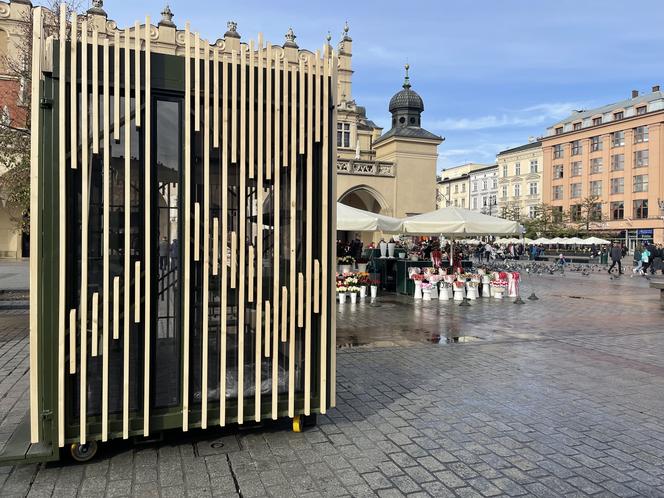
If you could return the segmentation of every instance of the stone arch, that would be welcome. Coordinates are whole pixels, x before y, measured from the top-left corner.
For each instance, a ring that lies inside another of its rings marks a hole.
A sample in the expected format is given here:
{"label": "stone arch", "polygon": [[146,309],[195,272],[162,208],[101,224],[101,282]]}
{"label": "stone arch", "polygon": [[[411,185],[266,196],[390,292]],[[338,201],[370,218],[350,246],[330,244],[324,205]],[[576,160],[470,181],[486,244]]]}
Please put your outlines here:
{"label": "stone arch", "polygon": [[372,187],[364,184],[353,186],[338,197],[338,202],[363,210],[382,214],[391,215],[391,209],[388,203],[382,194]]}

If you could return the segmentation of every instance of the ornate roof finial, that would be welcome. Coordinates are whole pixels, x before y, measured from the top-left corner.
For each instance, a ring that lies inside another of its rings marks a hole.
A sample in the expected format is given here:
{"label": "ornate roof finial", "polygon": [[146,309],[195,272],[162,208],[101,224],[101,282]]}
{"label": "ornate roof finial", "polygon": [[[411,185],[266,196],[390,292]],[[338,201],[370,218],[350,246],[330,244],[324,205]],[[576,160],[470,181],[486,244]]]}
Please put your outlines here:
{"label": "ornate roof finial", "polygon": [[327,44],[329,47],[332,37],[330,31],[328,31],[328,33],[326,37]]}
{"label": "ornate roof finial", "polygon": [[347,20],[346,20],[344,25],[343,34],[343,41],[352,41],[351,37],[349,35],[349,25]]}
{"label": "ornate roof finial", "polygon": [[228,21],[227,23],[227,27],[228,31],[225,33],[224,37],[227,38],[240,38],[240,36],[238,32],[237,31],[237,22],[233,21]]}
{"label": "ornate roof finial", "polygon": [[105,16],[107,15],[103,8],[103,0],[93,0],[92,2],[92,6],[87,12],[88,14]]}
{"label": "ornate roof finial", "polygon": [[404,67],[405,67],[405,77],[404,81],[403,88],[408,89],[412,88],[411,87],[411,86],[409,78],[409,69],[410,67],[408,63],[406,63]]}
{"label": "ornate roof finial", "polygon": [[159,23],[159,26],[176,27],[176,26],[172,19],[173,19],[174,15],[167,3],[165,7],[161,14],[162,17]]}
{"label": "ornate roof finial", "polygon": [[283,47],[298,48],[298,46],[295,40],[297,37],[294,32],[292,27],[290,27],[285,35],[285,40],[286,40],[283,46]]}

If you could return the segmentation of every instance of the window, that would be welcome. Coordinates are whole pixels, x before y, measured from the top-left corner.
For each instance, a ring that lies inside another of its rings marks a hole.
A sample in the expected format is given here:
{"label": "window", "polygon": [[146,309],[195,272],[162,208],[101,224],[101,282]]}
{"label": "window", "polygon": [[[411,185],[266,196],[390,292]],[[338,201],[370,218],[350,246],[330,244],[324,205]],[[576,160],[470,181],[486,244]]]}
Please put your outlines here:
{"label": "window", "polygon": [[554,179],[562,179],[564,176],[564,169],[563,165],[554,165],[553,168]]}
{"label": "window", "polygon": [[488,184],[487,180],[483,180],[482,185],[482,190],[485,191],[488,189]]}
{"label": "window", "polygon": [[554,186],[553,189],[553,199],[556,200],[562,200],[563,198],[563,186],[561,185],[559,186]]}
{"label": "window", "polygon": [[337,146],[341,147],[350,148],[350,123],[337,123]]}
{"label": "window", "polygon": [[449,196],[450,192],[450,185],[447,185],[446,188],[446,192]]}
{"label": "window", "polygon": [[507,198],[508,196],[508,186],[504,185],[502,188],[502,196],[503,198]]}
{"label": "window", "polygon": [[617,201],[615,202],[611,202],[610,204],[611,220],[620,220],[624,219],[624,201]]}
{"label": "window", "polygon": [[582,193],[582,187],[581,183],[575,183],[570,185],[570,198],[577,198],[581,197]]}
{"label": "window", "polygon": [[595,181],[591,181],[590,184],[590,194],[594,196],[601,196],[602,192],[602,182],[601,180],[597,180]]}
{"label": "window", "polygon": [[634,129],[634,143],[641,143],[648,142],[649,138],[649,130],[647,126],[641,126]]}
{"label": "window", "polygon": [[581,130],[582,126],[582,123],[580,122],[578,122],[573,124],[573,130]]}
{"label": "window", "polygon": [[633,215],[635,219],[648,219],[648,199],[639,199],[633,201]]}
{"label": "window", "polygon": [[649,164],[649,150],[645,150],[635,151],[634,154],[634,168],[647,167]]}
{"label": "window", "polygon": [[538,214],[537,207],[535,206],[529,206],[528,211],[528,216],[531,220],[532,219],[536,218]]}
{"label": "window", "polygon": [[473,182],[473,192],[476,192],[478,189],[478,184],[477,182]]}
{"label": "window", "polygon": [[597,222],[602,220],[602,204],[600,203],[594,203],[590,206],[589,211],[589,217],[590,221],[593,221]]}
{"label": "window", "polygon": [[487,197],[485,196],[483,197],[482,198],[482,203],[483,207],[486,207],[487,205]]}
{"label": "window", "polygon": [[571,221],[573,221],[577,222],[581,220],[582,216],[582,206],[577,204],[570,206],[570,215]]}
{"label": "window", "polygon": [[530,173],[537,173],[538,171],[538,161],[536,160],[531,160],[530,163]]}
{"label": "window", "polygon": [[516,197],[520,197],[521,193],[521,185],[519,184],[515,184],[514,187],[514,196]]}
{"label": "window", "polygon": [[598,157],[596,158],[592,158],[590,161],[590,173],[593,174],[597,174],[602,172],[603,168],[603,159],[602,157]]}
{"label": "window", "polygon": [[582,149],[581,141],[580,140],[576,140],[571,143],[571,155],[580,155],[582,152],[583,147]]}
{"label": "window", "polygon": [[561,144],[559,144],[554,146],[554,158],[562,158],[564,153],[563,150],[563,145]]}
{"label": "window", "polygon": [[520,163],[518,162],[516,163],[515,164],[515,175],[517,176],[521,174],[521,170]]}
{"label": "window", "polygon": [[553,206],[552,209],[552,213],[554,221],[559,223],[563,221],[563,207],[561,206]]}
{"label": "window", "polygon": [[494,178],[492,181],[492,189],[494,189],[494,190],[498,188],[498,183],[497,179]]}
{"label": "window", "polygon": [[561,126],[562,127],[557,127],[555,130],[555,134],[558,135],[562,134],[563,132],[563,127]]}
{"label": "window", "polygon": [[647,112],[647,106],[645,105],[636,108],[636,114],[637,116],[646,114]]}
{"label": "window", "polygon": [[477,210],[478,205],[478,201],[477,197],[474,197],[473,199],[472,206],[473,210]]}
{"label": "window", "polygon": [[624,169],[624,154],[617,154],[611,156],[611,171],[623,171]]}
{"label": "window", "polygon": [[602,124],[602,117],[595,117],[597,118],[593,118],[592,122],[593,126],[597,126]]}
{"label": "window", "polygon": [[648,192],[648,175],[635,175],[633,178],[633,192]]}
{"label": "window", "polygon": [[601,151],[603,147],[602,148],[602,143],[601,136],[595,136],[590,138],[590,148],[591,152]]}
{"label": "window", "polygon": [[624,146],[625,142],[625,135],[624,131],[619,131],[611,134],[612,146],[615,147]]}
{"label": "window", "polygon": [[621,178],[613,178],[612,177],[610,186],[611,192],[611,194],[623,194],[624,192],[624,177],[619,177]]}
{"label": "window", "polygon": [[465,208],[465,198],[462,198],[461,201],[461,207]]}
{"label": "window", "polygon": [[571,162],[571,175],[572,177],[581,176],[582,172],[582,163],[581,161]]}
{"label": "window", "polygon": [[624,112],[622,111],[618,111],[620,112],[615,112],[613,116],[614,116],[614,120],[622,120],[624,117]]}
{"label": "window", "polygon": [[538,194],[538,184],[535,182],[533,182],[529,184],[529,195],[534,196]]}
{"label": "window", "polygon": [[458,199],[454,199],[454,206],[457,207],[458,207]]}
{"label": "window", "polygon": [[459,186],[457,183],[455,186],[455,193],[458,193],[459,191]]}
{"label": "window", "polygon": [[461,192],[464,193],[465,193],[466,189],[466,185],[464,182],[461,186]]}
{"label": "window", "polygon": [[508,167],[507,165],[503,165],[502,169],[503,173],[502,175],[503,177],[507,177],[508,175]]}

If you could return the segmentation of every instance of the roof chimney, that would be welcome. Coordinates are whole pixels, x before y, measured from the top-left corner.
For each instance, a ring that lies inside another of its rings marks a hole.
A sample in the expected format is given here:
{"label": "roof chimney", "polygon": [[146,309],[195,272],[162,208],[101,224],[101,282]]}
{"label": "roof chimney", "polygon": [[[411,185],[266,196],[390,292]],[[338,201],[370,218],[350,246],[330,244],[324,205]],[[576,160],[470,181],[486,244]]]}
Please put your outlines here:
{"label": "roof chimney", "polygon": [[659,92],[660,90],[660,85],[654,85],[652,88],[652,92]]}
{"label": "roof chimney", "polygon": [[632,90],[632,98],[635,98],[639,96],[639,91],[637,90]]}

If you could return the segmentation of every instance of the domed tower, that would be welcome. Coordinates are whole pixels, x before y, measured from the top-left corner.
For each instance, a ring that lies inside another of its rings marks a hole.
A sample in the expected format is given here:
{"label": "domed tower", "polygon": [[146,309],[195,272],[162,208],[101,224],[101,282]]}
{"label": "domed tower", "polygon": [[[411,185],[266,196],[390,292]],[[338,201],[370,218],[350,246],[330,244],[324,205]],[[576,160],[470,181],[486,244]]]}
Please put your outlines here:
{"label": "domed tower", "polygon": [[423,100],[416,92],[412,90],[408,73],[409,69],[409,64],[405,64],[405,68],[406,72],[402,90],[395,94],[391,99],[389,105],[389,110],[392,115],[392,127],[402,127],[413,126],[420,127],[421,123],[421,114],[424,110]]}
{"label": "domed tower", "polygon": [[406,63],[406,73],[402,88],[390,99],[389,110],[392,115],[392,128],[374,141],[375,158],[379,162],[393,163],[395,179],[394,206],[394,216],[401,217],[435,210],[437,160],[438,154],[437,147],[445,139],[422,128],[421,115],[424,110],[423,98],[412,89],[408,72],[410,68]]}

